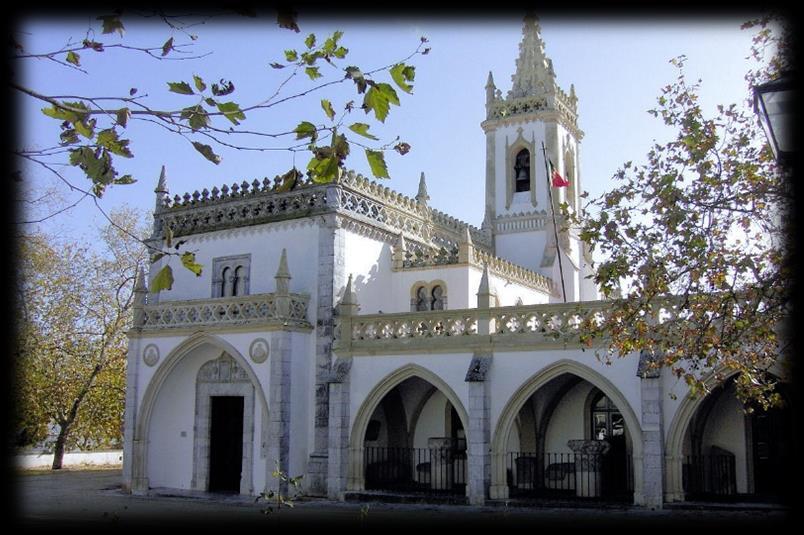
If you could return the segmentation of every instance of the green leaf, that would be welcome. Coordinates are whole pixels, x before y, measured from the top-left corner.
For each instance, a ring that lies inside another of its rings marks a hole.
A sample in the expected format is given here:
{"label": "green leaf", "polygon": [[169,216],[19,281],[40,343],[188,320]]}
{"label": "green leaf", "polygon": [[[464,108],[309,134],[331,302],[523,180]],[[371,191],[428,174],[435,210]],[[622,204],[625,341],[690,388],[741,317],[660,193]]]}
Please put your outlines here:
{"label": "green leaf", "polygon": [[92,138],[94,134],[94,130],[95,120],[91,119],[90,121],[84,122],[80,120],[74,122],[73,124],[77,132],[83,136],[88,139]]}
{"label": "green leaf", "polygon": [[193,272],[197,277],[201,276],[202,272],[203,266],[195,261],[195,253],[189,252],[184,252],[181,256],[181,261],[184,267]]}
{"label": "green leaf", "polygon": [[399,99],[393,87],[386,83],[380,83],[370,87],[364,98],[364,107],[367,113],[374,109],[375,116],[379,121],[383,122],[387,116],[390,108],[390,104],[399,105]]}
{"label": "green leaf", "polygon": [[395,83],[404,91],[408,93],[412,93],[412,86],[406,82],[412,82],[415,76],[415,67],[406,65],[404,63],[400,63],[395,65],[390,69],[390,73]]}
{"label": "green leaf", "polygon": [[208,145],[193,141],[192,144],[197,151],[201,153],[204,157],[216,165],[220,163],[221,157],[213,152],[212,148]]}
{"label": "green leaf", "polygon": [[317,183],[329,183],[333,181],[337,178],[339,168],[337,158],[333,156],[320,158],[318,156],[314,156],[308,164],[307,168],[312,174],[313,181]]}
{"label": "green leaf", "polygon": [[183,81],[181,82],[167,82],[169,86],[170,91],[175,93],[187,95],[193,95],[194,93],[190,85]]}
{"label": "green leaf", "polygon": [[69,161],[71,165],[79,167],[93,183],[93,191],[98,197],[102,196],[106,186],[112,183],[116,175],[116,171],[113,167],[111,157],[106,149],[94,150],[89,147],[86,146],[70,150]]}
{"label": "green leaf", "polygon": [[114,184],[119,185],[127,185],[132,184],[138,182],[130,175],[124,175],[123,177],[117,178],[113,181]]}
{"label": "green leaf", "polygon": [[298,55],[297,51],[293,50],[286,50],[284,51],[286,59],[289,62],[294,62],[298,61]]}
{"label": "green leaf", "polygon": [[307,67],[306,69],[305,67],[305,72],[311,80],[314,80],[321,77],[323,76],[319,73],[319,68],[317,67]]}
{"label": "green leaf", "polygon": [[120,126],[124,128],[127,126],[127,122],[131,114],[130,110],[127,108],[123,108],[118,110],[116,114],[116,121]]}
{"label": "green leaf", "polygon": [[315,34],[310,33],[304,42],[308,49],[312,49],[315,46],[316,38]]}
{"label": "green leaf", "polygon": [[326,99],[322,99],[321,102],[321,106],[328,118],[331,120],[335,117],[335,113],[334,109],[333,109],[330,101]]}
{"label": "green leaf", "polygon": [[150,284],[150,293],[157,293],[163,290],[171,290],[174,280],[172,270],[170,266],[166,265],[159,271]]}
{"label": "green leaf", "polygon": [[360,94],[364,93],[368,85],[366,80],[364,76],[358,67],[350,66],[345,69],[346,74],[346,78],[352,79],[356,84],[358,93]]}
{"label": "green leaf", "polygon": [[107,129],[99,132],[97,136],[97,144],[106,148],[113,153],[128,158],[134,157],[128,147],[130,141],[126,139],[119,139],[117,132],[113,129]]}
{"label": "green leaf", "polygon": [[195,86],[199,92],[203,92],[206,88],[207,87],[202,78],[196,75],[193,75],[194,83]]}
{"label": "green leaf", "polygon": [[97,20],[101,20],[103,29],[102,30],[102,34],[108,34],[116,32],[122,37],[125,29],[123,24],[120,19],[119,15],[109,15],[107,16],[101,16],[97,17]]}
{"label": "green leaf", "polygon": [[231,121],[235,125],[240,125],[239,120],[245,120],[246,116],[241,110],[238,104],[234,102],[227,102],[225,103],[218,103],[217,107],[221,113],[222,112],[227,119]]}
{"label": "green leaf", "polygon": [[76,66],[80,66],[80,55],[72,51],[71,51],[67,53],[66,61]]}
{"label": "green leaf", "polygon": [[152,264],[155,263],[168,254],[167,252],[159,252],[152,255],[151,256],[150,261]]}
{"label": "green leaf", "polygon": [[303,121],[293,130],[297,135],[296,139],[303,139],[307,137],[311,137],[311,142],[315,142],[317,138],[317,130],[314,124],[307,121]]}
{"label": "green leaf", "polygon": [[374,140],[379,140],[376,136],[368,133],[370,125],[363,123],[355,123],[351,125],[350,124],[349,128],[356,133],[364,137]]}
{"label": "green leaf", "polygon": [[173,37],[170,37],[164,44],[162,48],[162,54],[161,54],[163,57],[167,55],[172,49],[173,51]]}
{"label": "green leaf", "polygon": [[202,129],[209,126],[209,115],[200,104],[189,107],[183,109],[180,117],[187,120],[192,130],[195,131]]}
{"label": "green leaf", "polygon": [[381,151],[377,151],[366,149],[365,153],[373,175],[378,178],[390,178],[385,161],[384,155]]}

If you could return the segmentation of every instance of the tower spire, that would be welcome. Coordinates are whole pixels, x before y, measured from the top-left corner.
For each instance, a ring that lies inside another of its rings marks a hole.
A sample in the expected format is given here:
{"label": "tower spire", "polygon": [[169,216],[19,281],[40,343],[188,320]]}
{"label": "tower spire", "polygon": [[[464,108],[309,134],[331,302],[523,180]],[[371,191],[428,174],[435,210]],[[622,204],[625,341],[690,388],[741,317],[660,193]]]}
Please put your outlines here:
{"label": "tower spire", "polygon": [[157,211],[162,208],[163,204],[163,198],[169,194],[166,182],[166,172],[165,167],[166,166],[162,165],[160,174],[157,185],[154,191],[156,195],[155,207]]}
{"label": "tower spire", "polygon": [[519,46],[519,56],[516,62],[516,71],[512,78],[513,83],[512,88],[509,92],[508,98],[518,98],[540,94],[551,93],[555,92],[555,74],[553,70],[552,61],[546,56],[544,44],[540,34],[540,27],[538,19],[531,11],[524,17],[523,28],[523,36]]}
{"label": "tower spire", "polygon": [[420,178],[418,189],[418,192],[415,198],[417,202],[421,204],[426,206],[427,202],[430,198],[428,194],[426,185],[425,176],[424,172],[422,172]]}

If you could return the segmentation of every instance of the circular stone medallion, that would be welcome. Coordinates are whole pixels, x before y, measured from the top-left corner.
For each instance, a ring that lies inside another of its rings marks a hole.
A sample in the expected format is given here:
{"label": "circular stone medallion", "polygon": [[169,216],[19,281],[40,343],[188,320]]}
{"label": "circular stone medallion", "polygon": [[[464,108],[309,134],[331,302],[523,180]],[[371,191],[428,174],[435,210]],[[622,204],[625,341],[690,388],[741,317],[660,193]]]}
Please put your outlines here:
{"label": "circular stone medallion", "polygon": [[262,338],[258,338],[253,341],[250,346],[249,350],[249,354],[253,362],[258,363],[258,364],[264,362],[268,358],[269,352],[269,346],[267,341]]}
{"label": "circular stone medallion", "polygon": [[154,344],[150,344],[146,346],[143,352],[143,359],[146,365],[151,367],[155,365],[159,360],[160,356],[158,347]]}

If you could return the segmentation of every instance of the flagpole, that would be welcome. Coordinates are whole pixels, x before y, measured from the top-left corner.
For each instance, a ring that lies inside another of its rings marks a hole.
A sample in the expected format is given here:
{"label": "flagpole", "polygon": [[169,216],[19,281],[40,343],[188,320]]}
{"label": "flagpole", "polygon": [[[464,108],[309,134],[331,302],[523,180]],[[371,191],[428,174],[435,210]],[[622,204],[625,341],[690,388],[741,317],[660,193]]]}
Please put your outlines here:
{"label": "flagpole", "polygon": [[557,227],[555,212],[553,207],[551,179],[548,164],[548,159],[544,143],[541,142],[546,173],[548,195],[552,218],[554,233],[556,248],[556,252],[558,259],[563,301],[566,304],[566,295],[563,269]]}

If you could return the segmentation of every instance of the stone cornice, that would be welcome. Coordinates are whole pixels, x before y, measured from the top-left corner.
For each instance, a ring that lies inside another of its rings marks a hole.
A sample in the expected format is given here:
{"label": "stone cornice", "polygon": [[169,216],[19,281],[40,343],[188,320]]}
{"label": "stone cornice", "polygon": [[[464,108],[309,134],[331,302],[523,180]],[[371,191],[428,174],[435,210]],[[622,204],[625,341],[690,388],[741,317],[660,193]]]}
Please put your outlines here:
{"label": "stone cornice", "polygon": [[490,116],[485,120],[480,125],[485,133],[504,126],[523,124],[530,122],[541,121],[550,121],[559,123],[570,132],[579,141],[583,138],[584,133],[577,125],[577,117],[570,114],[563,107],[559,110],[551,109],[546,109],[535,111],[531,111],[514,114],[508,114],[504,116]]}

